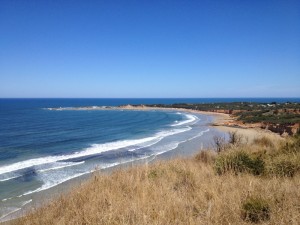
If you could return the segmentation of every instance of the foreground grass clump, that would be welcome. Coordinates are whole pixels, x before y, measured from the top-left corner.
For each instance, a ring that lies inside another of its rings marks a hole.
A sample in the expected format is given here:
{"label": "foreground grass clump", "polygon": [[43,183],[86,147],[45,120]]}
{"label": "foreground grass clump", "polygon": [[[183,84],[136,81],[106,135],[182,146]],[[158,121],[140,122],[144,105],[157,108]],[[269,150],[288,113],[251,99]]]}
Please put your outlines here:
{"label": "foreground grass clump", "polygon": [[268,164],[268,173],[272,175],[284,177],[292,177],[296,174],[300,172],[300,137],[299,135],[295,137],[290,141],[283,143],[278,150],[271,153],[269,158],[266,159],[266,160]]}
{"label": "foreground grass clump", "polygon": [[300,158],[298,156],[296,159],[292,159],[295,157],[289,155],[285,156],[280,155],[280,156],[275,158],[270,164],[269,169],[269,173],[275,175],[285,177],[292,177],[298,172],[299,172],[300,167],[299,163]]}
{"label": "foreground grass clump", "polygon": [[216,172],[220,175],[225,173],[228,172],[234,172],[235,174],[244,172],[248,172],[254,175],[259,175],[263,173],[264,171],[264,161],[258,157],[252,158],[250,154],[242,150],[238,150],[234,151],[229,151],[229,153],[223,154],[221,154],[216,158],[215,165]]}
{"label": "foreground grass clump", "polygon": [[242,209],[242,218],[247,221],[257,223],[261,221],[265,221],[270,219],[270,209],[269,205],[266,201],[259,197],[250,197],[252,198],[248,198],[243,204]]}
{"label": "foreground grass clump", "polygon": [[300,135],[285,141],[278,142],[274,142],[266,137],[258,138],[253,140],[253,143],[247,144],[240,143],[238,146],[230,144],[224,145],[226,147],[214,158],[214,167],[217,174],[232,173],[236,174],[243,173],[249,173],[255,175],[287,177],[293,177],[295,174],[300,173]]}
{"label": "foreground grass clump", "polygon": [[[300,175],[297,169],[292,176],[278,176],[270,172],[269,168],[273,165],[277,158],[299,150],[299,146],[295,145],[295,140],[291,140],[288,145],[294,147],[287,149],[282,149],[287,145],[274,143],[274,146],[262,147],[260,143],[256,144],[235,146],[231,147],[218,154],[212,151],[205,151],[200,153],[194,158],[163,161],[152,164],[117,170],[110,174],[95,173],[89,181],[50,203],[29,213],[24,217],[12,222],[12,224],[110,224],[114,225],[125,224],[155,224],[159,225],[178,224],[242,224],[260,223],[265,224],[300,224],[300,210],[299,206],[300,192]],[[228,159],[235,161],[233,165],[224,167],[224,172],[217,174],[216,165],[221,160]],[[253,165],[261,165],[255,161],[260,160],[264,162],[264,172],[257,177]]]}

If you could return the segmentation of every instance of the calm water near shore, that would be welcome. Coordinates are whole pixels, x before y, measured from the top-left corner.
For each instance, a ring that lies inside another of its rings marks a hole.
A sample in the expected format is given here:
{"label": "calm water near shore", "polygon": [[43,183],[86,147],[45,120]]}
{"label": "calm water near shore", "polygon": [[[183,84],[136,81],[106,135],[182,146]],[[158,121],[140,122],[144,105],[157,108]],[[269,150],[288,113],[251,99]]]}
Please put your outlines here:
{"label": "calm water near shore", "polygon": [[[47,109],[58,107],[105,106],[114,106],[128,104],[156,104],[163,103],[168,104],[182,102],[205,102],[244,101],[241,99],[0,99],[0,219],[4,220],[27,205],[35,202],[36,197],[70,181],[90,173],[96,169],[109,169],[130,163],[150,162],[158,158],[169,158],[178,155],[191,155],[200,149],[212,144],[212,136],[223,134],[207,125],[213,120],[212,116],[171,111],[88,110],[66,110],[56,111]],[[258,99],[262,102],[279,101],[294,101],[290,99]]]}

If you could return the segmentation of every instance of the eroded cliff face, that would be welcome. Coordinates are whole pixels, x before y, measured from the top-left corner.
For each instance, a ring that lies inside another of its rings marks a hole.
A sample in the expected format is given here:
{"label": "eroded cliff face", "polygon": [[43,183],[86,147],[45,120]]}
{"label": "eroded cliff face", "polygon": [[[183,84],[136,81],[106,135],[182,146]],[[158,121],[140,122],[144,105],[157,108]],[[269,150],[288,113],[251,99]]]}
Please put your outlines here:
{"label": "eroded cliff face", "polygon": [[[235,126],[247,128],[247,127],[254,128],[260,128],[269,130],[275,133],[277,133],[283,136],[286,135],[295,135],[300,129],[300,123],[290,124],[276,124],[263,122],[259,123],[245,123],[236,119],[235,115],[240,112],[243,112],[243,110],[225,110],[219,109],[221,110],[215,109],[217,110],[212,110],[213,112],[222,113],[228,114],[232,116],[233,120],[229,121],[225,124],[223,125],[230,126]],[[298,111],[295,113],[298,114]]]}
{"label": "eroded cliff face", "polygon": [[219,109],[216,109],[212,110],[208,110],[212,112],[221,113],[230,114],[231,115],[236,114],[240,112],[244,112],[244,110],[231,110]]}
{"label": "eroded cliff face", "polygon": [[281,135],[285,135],[286,134],[290,135],[294,135],[298,132],[300,125],[300,123],[292,124],[294,125],[288,124],[275,124],[261,123],[261,128],[263,129],[267,129],[273,132],[278,133]]}

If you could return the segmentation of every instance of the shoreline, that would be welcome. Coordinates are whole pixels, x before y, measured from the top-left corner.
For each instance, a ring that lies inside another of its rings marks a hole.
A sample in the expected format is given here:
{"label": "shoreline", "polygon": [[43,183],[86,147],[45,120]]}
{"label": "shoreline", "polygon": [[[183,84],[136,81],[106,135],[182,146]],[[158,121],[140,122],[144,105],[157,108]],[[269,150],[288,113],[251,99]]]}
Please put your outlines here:
{"label": "shoreline", "polygon": [[220,112],[215,112],[196,110],[191,109],[175,108],[170,107],[170,108],[157,107],[153,107],[142,105],[134,106],[136,105],[124,105],[120,106],[97,106],[77,107],[55,108],[48,108],[48,110],[130,110],[145,111],[150,110],[171,111],[175,111],[206,115],[215,117],[212,123],[207,125],[220,131],[228,133],[232,132],[236,132],[245,137],[247,141],[251,141],[262,136],[262,135],[269,138],[274,141],[283,140],[284,138],[279,134],[266,129],[260,128],[259,124],[246,124],[239,122],[233,117],[228,114]]}
{"label": "shoreline", "polygon": [[[14,220],[14,218],[18,218],[20,214],[22,217],[25,211],[29,211],[33,208],[39,208],[42,206],[47,204],[53,200],[51,199],[56,199],[60,195],[64,195],[70,191],[77,188],[83,183],[88,182],[89,178],[93,176],[93,172],[91,172],[76,178],[68,180],[56,186],[46,190],[40,192],[36,192],[31,198],[33,202],[23,207],[18,211],[7,215],[0,219],[1,222]],[[133,165],[146,164],[162,160],[169,160],[174,159],[180,157],[186,158],[190,157],[200,150],[201,144],[197,143],[198,138],[193,141],[193,146],[184,144],[181,145],[182,141],[179,140],[179,144],[180,144],[182,148],[169,150],[161,153],[155,156],[154,158],[152,157],[145,159],[140,159],[136,161],[123,163],[117,166],[110,168],[100,170],[100,173],[110,173],[114,170],[118,170],[118,168],[123,168],[130,167]],[[212,120],[212,116],[208,116],[209,119],[201,119],[203,125],[208,127]],[[223,134],[218,133],[214,132],[214,134]],[[199,126],[200,129],[203,126]],[[113,109],[116,110],[121,110],[119,109]],[[152,108],[148,110],[153,110]],[[177,112],[180,110],[176,110]]]}
{"label": "shoreline", "polygon": [[[191,109],[175,108],[152,107],[143,105],[124,105],[120,106],[93,106],[79,107],[49,108],[46,109],[50,110],[59,110],[57,111],[66,110],[130,110],[145,111],[149,110],[172,111],[176,111],[192,113],[205,115],[214,116],[214,121],[209,125],[224,132],[238,132],[243,135],[248,136],[252,139],[256,136],[264,135],[273,139],[283,139],[283,137],[278,134],[273,132],[269,130],[260,128],[259,124],[246,124],[239,122],[233,117],[228,114],[220,112],[215,112],[196,110]],[[246,129],[249,132],[245,132]]]}
{"label": "shoreline", "polygon": [[211,124],[208,124],[208,126],[218,129],[220,131],[228,133],[231,132],[236,132],[241,135],[245,137],[247,141],[252,141],[257,138],[261,137],[262,135],[269,138],[274,141],[285,139],[278,134],[266,129],[262,129],[254,125],[239,124],[235,119],[228,114],[224,113],[204,111],[190,109],[172,108],[151,107],[145,106],[136,106],[129,105],[125,106],[121,106],[117,109],[124,110],[168,110],[186,112],[198,114],[207,115],[213,116],[214,120]]}
{"label": "shoreline", "polygon": [[[253,128],[231,127],[225,124],[227,124],[234,121],[234,118],[230,117],[230,115],[224,113],[210,112],[194,110],[187,109],[171,108],[149,107],[142,106],[138,107],[134,106],[127,107],[123,107],[113,108],[113,110],[152,110],[169,111],[173,111],[189,113],[212,116],[212,122],[208,123],[207,122],[207,126],[214,128],[218,130],[222,133],[234,132],[237,131],[240,135],[244,136],[248,140],[252,140],[262,135],[270,137],[271,134],[272,138],[283,138],[278,135],[274,133],[266,131],[260,129],[260,130]],[[60,188],[69,186],[66,191],[53,192],[53,190],[45,191],[55,196],[60,193],[63,195],[77,186],[76,182],[80,185],[82,181],[84,182],[88,181],[89,177],[91,177],[91,173],[87,175],[77,179],[71,180],[67,182],[60,187],[56,187],[58,190],[63,188]],[[184,157],[192,157],[188,154],[184,156],[180,154],[175,152],[167,152],[160,155],[153,161],[162,160],[171,160],[175,158]],[[20,211],[20,214],[23,214],[24,210]],[[201,150],[201,146],[198,146],[199,151]],[[108,110],[106,109],[96,109],[99,110]],[[106,173],[106,169],[102,172]],[[28,205],[28,209],[32,208]],[[126,167],[129,165],[123,165]],[[107,172],[111,171],[111,168]],[[27,207],[25,207],[25,212]],[[12,220],[8,220],[8,222]]]}

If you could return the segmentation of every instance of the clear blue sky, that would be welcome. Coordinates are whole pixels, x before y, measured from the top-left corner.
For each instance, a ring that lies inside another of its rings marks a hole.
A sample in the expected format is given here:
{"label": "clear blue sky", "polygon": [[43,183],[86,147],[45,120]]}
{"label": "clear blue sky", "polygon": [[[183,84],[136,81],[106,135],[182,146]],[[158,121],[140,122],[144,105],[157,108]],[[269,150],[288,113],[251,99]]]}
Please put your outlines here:
{"label": "clear blue sky", "polygon": [[105,1],[47,0],[0,0],[0,97],[300,97],[300,0],[253,0],[249,1],[237,0],[228,1],[220,0],[157,0],[152,1],[110,0]]}

